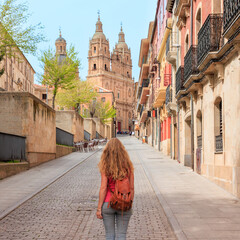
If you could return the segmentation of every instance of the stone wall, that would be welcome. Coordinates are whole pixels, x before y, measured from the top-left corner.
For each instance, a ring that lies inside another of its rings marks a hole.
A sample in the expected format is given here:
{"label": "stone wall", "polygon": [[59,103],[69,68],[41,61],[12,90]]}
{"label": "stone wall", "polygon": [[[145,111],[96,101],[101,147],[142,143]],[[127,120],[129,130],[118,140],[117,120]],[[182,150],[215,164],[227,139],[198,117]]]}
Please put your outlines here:
{"label": "stone wall", "polygon": [[58,145],[56,147],[56,158],[58,158],[69,154],[73,152],[74,150],[74,148],[72,147],[70,147]]}
{"label": "stone wall", "polygon": [[101,136],[102,137],[104,138],[105,134],[105,124],[104,124],[99,120],[101,119],[96,118],[92,119],[95,121],[96,125],[96,130]]}
{"label": "stone wall", "polygon": [[29,163],[27,162],[23,162],[19,163],[0,163],[0,180],[5,178],[16,174],[29,169]]}
{"label": "stone wall", "polygon": [[74,142],[83,141],[84,139],[84,120],[77,112],[73,110],[70,110],[66,111],[56,111],[56,127],[57,127],[73,134],[74,136]]}
{"label": "stone wall", "polygon": [[2,92],[0,95],[0,131],[5,133],[14,134],[26,137],[26,154],[30,167],[35,166],[39,164],[55,158],[56,150],[56,134],[55,111],[47,105],[31,94],[26,92]]}
{"label": "stone wall", "polygon": [[90,138],[91,139],[95,139],[96,137],[96,123],[93,119],[89,118],[84,118],[84,130],[85,130],[91,135]]}

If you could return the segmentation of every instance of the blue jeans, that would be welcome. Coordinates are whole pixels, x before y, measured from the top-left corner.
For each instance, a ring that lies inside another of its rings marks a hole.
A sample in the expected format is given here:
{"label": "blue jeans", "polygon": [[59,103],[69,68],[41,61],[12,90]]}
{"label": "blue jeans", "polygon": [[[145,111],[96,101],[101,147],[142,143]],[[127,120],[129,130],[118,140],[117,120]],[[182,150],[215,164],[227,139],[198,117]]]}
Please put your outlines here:
{"label": "blue jeans", "polygon": [[[105,202],[102,207],[102,212],[103,220],[105,228],[106,236],[106,240],[126,240],[126,235],[129,222],[130,218],[132,214],[132,209],[126,212],[119,211],[112,209],[109,205],[109,208],[107,207],[109,203]],[[115,220],[117,229],[116,234],[115,233]]]}

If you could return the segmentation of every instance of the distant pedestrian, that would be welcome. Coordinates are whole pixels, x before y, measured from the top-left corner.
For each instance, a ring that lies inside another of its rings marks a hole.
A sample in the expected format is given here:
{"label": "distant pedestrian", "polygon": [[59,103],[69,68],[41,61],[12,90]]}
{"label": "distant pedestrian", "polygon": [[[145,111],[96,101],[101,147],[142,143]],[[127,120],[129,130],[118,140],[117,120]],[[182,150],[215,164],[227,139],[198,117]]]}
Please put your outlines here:
{"label": "distant pedestrian", "polygon": [[[112,138],[107,144],[102,154],[101,159],[98,165],[101,175],[101,185],[99,193],[99,198],[97,212],[97,218],[102,219],[105,227],[106,236],[106,240],[116,240],[114,239],[122,240],[126,239],[126,234],[128,226],[129,221],[132,214],[131,206],[134,196],[134,170],[133,165],[125,148],[121,142],[116,138]],[[126,192],[130,194],[123,194],[115,195],[118,189],[120,194],[122,189],[128,189]],[[121,204],[116,201],[117,197],[122,198]],[[115,220],[116,222],[116,234],[115,231]]]}
{"label": "distant pedestrian", "polygon": [[132,133],[131,130],[129,133],[130,137],[131,137]]}

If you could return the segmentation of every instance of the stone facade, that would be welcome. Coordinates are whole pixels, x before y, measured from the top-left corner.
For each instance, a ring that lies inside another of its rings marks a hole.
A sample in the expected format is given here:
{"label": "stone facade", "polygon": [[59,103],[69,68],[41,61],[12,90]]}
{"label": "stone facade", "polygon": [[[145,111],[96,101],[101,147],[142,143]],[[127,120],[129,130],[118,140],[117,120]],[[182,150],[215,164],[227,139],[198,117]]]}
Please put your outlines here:
{"label": "stone facade", "polygon": [[34,76],[35,72],[31,65],[21,51],[18,48],[13,55],[14,56],[8,57],[4,57],[4,59],[1,64],[0,69],[4,68],[4,73],[0,78],[0,91],[22,91],[29,92],[33,94],[34,92]]}
{"label": "stone facade", "polygon": [[132,78],[132,66],[131,53],[130,49],[125,42],[125,36],[121,28],[119,35],[119,40],[114,49],[112,53],[110,53],[109,46],[109,42],[106,38],[103,32],[102,27],[102,23],[99,18],[96,24],[96,31],[89,44],[88,63],[88,73],[87,80],[97,85],[113,92],[114,94],[116,104],[115,106],[117,111],[116,120],[116,126],[119,131],[127,131],[133,128],[132,115],[133,117],[134,86],[134,81]]}
{"label": "stone facade", "polygon": [[69,111],[56,111],[56,127],[57,127],[73,134],[74,136],[74,142],[84,141],[84,120],[76,111],[72,110],[67,110]]}
{"label": "stone facade", "polygon": [[87,131],[90,135],[90,140],[95,139],[96,137],[96,122],[91,118],[85,118],[84,121],[84,131]]}
{"label": "stone facade", "polygon": [[[160,131],[160,149],[163,153],[168,154],[174,159],[191,168],[198,173],[206,177],[233,194],[240,197],[240,180],[239,175],[240,157],[240,127],[239,123],[240,97],[240,47],[239,43],[240,37],[239,31],[240,15],[239,8],[232,8],[238,4],[236,0],[231,1],[203,0],[189,1],[182,0],[176,1],[172,0],[164,1],[158,0],[152,39],[152,54],[157,47],[157,59],[160,64],[160,87],[154,93],[154,77],[150,81],[150,95],[155,94],[153,105],[160,117],[160,122],[156,119],[151,123],[152,119],[145,116],[146,120],[144,124],[139,126],[140,135],[149,134],[149,122],[152,127],[151,132],[153,139],[147,139],[154,142],[150,145],[155,146],[156,133]],[[171,74],[171,80],[166,88],[161,86],[162,80],[165,80],[165,74]],[[161,41],[155,41],[154,31],[157,27]],[[149,76],[151,79],[151,62],[149,57]],[[169,13],[164,14],[164,2]],[[142,111],[138,106],[137,110]]]}
{"label": "stone facade", "polygon": [[56,150],[56,135],[55,112],[54,110],[30,93],[16,92],[2,92],[0,95],[0,131],[6,133],[13,134],[26,137],[26,154],[30,167],[35,166],[39,164],[55,158]]}

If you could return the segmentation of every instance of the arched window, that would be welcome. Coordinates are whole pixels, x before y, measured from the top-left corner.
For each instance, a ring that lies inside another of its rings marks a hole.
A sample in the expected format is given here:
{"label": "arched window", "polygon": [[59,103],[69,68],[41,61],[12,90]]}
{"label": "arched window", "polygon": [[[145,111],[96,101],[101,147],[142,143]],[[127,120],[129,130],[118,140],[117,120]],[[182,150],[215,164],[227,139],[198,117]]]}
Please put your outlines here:
{"label": "arched window", "polygon": [[107,66],[105,63],[105,71],[108,71]]}
{"label": "arched window", "polygon": [[107,50],[105,46],[105,54]]}
{"label": "arched window", "polygon": [[199,110],[197,114],[197,146],[198,148],[202,148],[202,114],[200,110]]}
{"label": "arched window", "polygon": [[102,97],[101,100],[103,102],[105,102],[106,98],[104,97]]}
{"label": "arched window", "polygon": [[185,56],[189,48],[189,38],[188,33],[185,40]]}
{"label": "arched window", "polygon": [[202,22],[201,17],[201,8],[200,8],[197,13],[196,16],[196,27],[195,25],[196,33],[196,40],[195,41],[197,45],[198,43],[198,33],[201,27]]}
{"label": "arched window", "polygon": [[222,101],[221,97],[218,97],[215,102],[214,107],[214,124],[215,142],[215,148],[216,152],[222,152],[223,150],[223,136],[222,138],[223,133],[223,129],[222,114]]}
{"label": "arched window", "polygon": [[130,98],[131,96],[131,90],[129,88],[128,95]]}
{"label": "arched window", "polygon": [[120,97],[120,92],[118,92],[118,100]]}
{"label": "arched window", "polygon": [[96,47],[94,47],[94,53],[96,53]]}
{"label": "arched window", "polygon": [[94,70],[96,70],[96,64],[94,64],[93,69]]}
{"label": "arched window", "polygon": [[60,46],[60,50],[62,53],[62,46]]}

